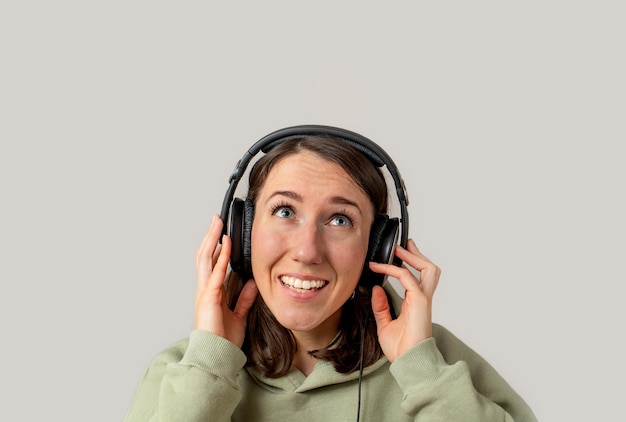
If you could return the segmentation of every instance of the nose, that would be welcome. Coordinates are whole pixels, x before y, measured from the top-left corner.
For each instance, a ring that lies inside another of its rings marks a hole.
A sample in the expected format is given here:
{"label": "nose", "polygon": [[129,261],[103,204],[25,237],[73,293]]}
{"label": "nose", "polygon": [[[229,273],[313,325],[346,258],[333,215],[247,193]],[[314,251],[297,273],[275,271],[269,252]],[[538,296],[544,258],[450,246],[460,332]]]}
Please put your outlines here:
{"label": "nose", "polygon": [[318,227],[317,223],[312,222],[302,224],[293,234],[291,243],[292,247],[292,255],[293,259],[304,264],[318,264],[322,262],[323,258],[323,239],[320,227]]}

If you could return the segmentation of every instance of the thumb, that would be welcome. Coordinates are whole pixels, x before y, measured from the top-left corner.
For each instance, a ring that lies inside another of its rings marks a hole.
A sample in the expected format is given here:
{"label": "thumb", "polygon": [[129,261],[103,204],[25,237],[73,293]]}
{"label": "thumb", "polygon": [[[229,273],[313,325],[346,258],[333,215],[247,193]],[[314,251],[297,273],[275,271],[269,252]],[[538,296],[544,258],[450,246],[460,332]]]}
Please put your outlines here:
{"label": "thumb", "polygon": [[245,320],[249,311],[257,297],[258,291],[255,281],[252,279],[246,283],[242,289],[238,299],[233,313],[243,320]]}
{"label": "thumb", "polygon": [[376,323],[379,329],[385,326],[392,321],[389,303],[387,297],[383,288],[379,286],[374,286],[372,293],[372,308]]}

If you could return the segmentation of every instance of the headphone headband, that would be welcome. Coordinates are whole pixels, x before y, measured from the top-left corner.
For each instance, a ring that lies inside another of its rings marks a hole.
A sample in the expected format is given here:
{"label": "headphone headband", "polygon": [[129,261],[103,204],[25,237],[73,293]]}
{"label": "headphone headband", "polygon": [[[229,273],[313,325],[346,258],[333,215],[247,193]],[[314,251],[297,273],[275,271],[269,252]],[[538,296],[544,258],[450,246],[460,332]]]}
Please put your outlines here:
{"label": "headphone headband", "polygon": [[400,206],[401,221],[400,244],[405,248],[408,238],[408,214],[407,207],[409,202],[405,184],[395,164],[389,155],[379,146],[368,138],[354,132],[336,127],[319,125],[300,125],[280,129],[265,136],[252,145],[244,155],[237,163],[229,179],[229,185],[222,205],[221,218],[224,223],[223,234],[226,234],[229,219],[230,207],[236,188],[251,160],[260,152],[266,153],[282,142],[297,137],[323,135],[338,139],[355,148],[369,159],[372,163],[378,167],[386,166],[388,171],[392,177],[395,185],[395,190]]}

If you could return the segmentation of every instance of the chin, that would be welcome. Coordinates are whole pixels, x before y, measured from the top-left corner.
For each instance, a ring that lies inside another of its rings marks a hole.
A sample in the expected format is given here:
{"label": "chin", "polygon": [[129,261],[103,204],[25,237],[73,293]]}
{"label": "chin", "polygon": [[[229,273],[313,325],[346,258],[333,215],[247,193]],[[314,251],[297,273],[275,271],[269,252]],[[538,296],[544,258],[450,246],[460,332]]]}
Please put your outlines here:
{"label": "chin", "polygon": [[289,318],[285,317],[281,317],[277,318],[278,322],[284,327],[289,330],[296,331],[305,332],[314,330],[318,328],[323,322],[313,318],[309,319],[301,315],[295,319],[292,317]]}
{"label": "chin", "polygon": [[337,328],[339,324],[341,312],[341,308],[330,315],[324,317],[318,312],[304,312],[301,310],[293,310],[287,313],[274,314],[281,325],[287,329],[296,332],[310,332],[315,331],[325,336],[329,334],[326,331],[336,334]]}

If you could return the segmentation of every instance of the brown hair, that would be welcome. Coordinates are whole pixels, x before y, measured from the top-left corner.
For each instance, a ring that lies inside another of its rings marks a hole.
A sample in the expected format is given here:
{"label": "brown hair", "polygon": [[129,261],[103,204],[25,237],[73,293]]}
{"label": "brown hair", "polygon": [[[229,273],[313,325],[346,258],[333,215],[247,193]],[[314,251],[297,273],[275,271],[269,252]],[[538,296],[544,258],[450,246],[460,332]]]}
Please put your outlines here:
{"label": "brown hair", "polygon": [[[285,157],[305,151],[311,151],[324,159],[337,164],[346,171],[369,198],[373,206],[375,214],[386,214],[388,205],[387,186],[382,171],[360,152],[346,143],[326,135],[298,137],[284,141],[275,147],[257,161],[250,172],[248,198],[254,203],[268,176],[275,165]],[[308,352],[316,358],[332,362],[336,370],[341,373],[349,373],[359,369],[361,352],[363,346],[363,367],[367,366],[377,361],[383,354],[377,339],[376,325],[371,307],[371,290],[359,286],[354,297],[343,305],[339,327],[339,333],[329,345],[322,349]],[[242,348],[248,359],[247,365],[256,367],[269,377],[279,377],[285,375],[290,369],[297,346],[292,333],[278,322],[259,294],[248,316],[245,341]],[[231,272],[225,283],[229,305],[233,310],[243,283],[239,274]]]}

